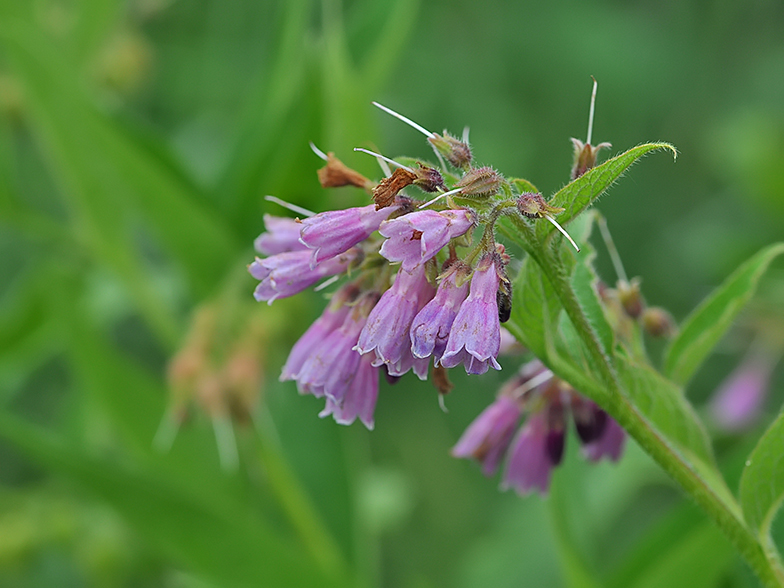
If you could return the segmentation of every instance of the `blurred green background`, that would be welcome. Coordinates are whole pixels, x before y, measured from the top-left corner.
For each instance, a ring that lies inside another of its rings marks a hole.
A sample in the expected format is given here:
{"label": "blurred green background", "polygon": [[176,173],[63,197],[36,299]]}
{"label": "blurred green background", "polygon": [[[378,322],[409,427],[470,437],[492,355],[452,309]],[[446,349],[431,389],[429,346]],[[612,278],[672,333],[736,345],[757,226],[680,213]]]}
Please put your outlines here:
{"label": "blurred green background", "polygon": [[[521,359],[507,358],[502,373],[470,379],[458,374],[444,415],[430,386],[405,378],[393,388],[383,383],[373,432],[316,418],[322,403],[276,380],[288,349],[324,306],[323,297],[310,293],[266,307],[252,301],[253,280],[244,272],[265,213],[284,214],[262,198],[268,193],[317,211],[365,203],[359,191],[321,189],[309,140],[371,177],[379,177],[374,160],[351,149],[359,145],[392,155],[433,156],[420,134],[369,105],[375,99],[437,132],[470,126],[475,158],[511,176],[527,177],[548,195],[567,182],[572,154],[569,137],[585,138],[592,74],[600,82],[593,142],[611,141],[615,153],[648,140],[668,140],[679,148],[678,162],[657,154],[638,165],[600,201],[629,274],[642,276],[647,301],[670,309],[678,321],[745,258],[784,233],[784,4],[776,0],[627,2],[593,0],[560,2],[445,1],[83,0],[0,0],[0,439],[0,587],[386,586],[390,587],[633,586],[754,586],[756,582],[717,532],[633,443],[618,466],[584,464],[573,441],[548,499],[503,493],[472,464],[452,459],[447,451]],[[752,307],[697,378],[689,393],[699,409],[756,338],[782,336],[784,275],[781,262],[772,269]],[[742,462],[765,423],[745,435],[718,435],[716,450],[733,488]],[[769,421],[782,402],[780,369],[766,407]],[[611,284],[616,278],[602,253],[599,271]]]}

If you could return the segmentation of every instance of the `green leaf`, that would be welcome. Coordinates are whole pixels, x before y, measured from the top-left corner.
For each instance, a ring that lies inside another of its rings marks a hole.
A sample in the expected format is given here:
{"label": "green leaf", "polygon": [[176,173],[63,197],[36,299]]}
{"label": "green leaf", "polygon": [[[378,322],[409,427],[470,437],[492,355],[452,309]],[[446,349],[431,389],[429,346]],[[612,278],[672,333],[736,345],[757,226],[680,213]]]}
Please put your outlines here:
{"label": "green leaf", "polygon": [[741,266],[717,289],[697,307],[685,321],[678,336],[672,341],[665,354],[664,373],[675,382],[685,384],[692,377],[708,354],[725,333],[735,318],[754,293],[760,278],[774,258],[784,252],[784,243],[779,243],[764,248]]}
{"label": "green leaf", "polygon": [[761,438],[747,460],[740,482],[740,501],[746,521],[753,531],[763,537],[767,537],[775,515],[779,509],[784,498],[784,459],[782,459],[784,448],[784,413],[781,413]]}
{"label": "green leaf", "polygon": [[708,436],[702,423],[697,416],[689,402],[685,399],[680,387],[665,378],[648,365],[618,354],[615,358],[619,377],[626,392],[638,410],[662,433],[690,458],[696,457],[707,464],[713,464],[714,460]]}
{"label": "green leaf", "polygon": [[517,192],[522,194],[528,192],[539,193],[539,190],[529,181],[525,179],[519,178],[512,178],[507,180]]}
{"label": "green leaf", "polygon": [[346,585],[344,581],[320,573],[314,564],[293,541],[277,532],[265,521],[247,512],[239,516],[222,504],[214,504],[210,509],[140,468],[131,469],[115,458],[101,459],[90,456],[65,440],[27,423],[5,412],[0,412],[0,436],[46,467],[73,479],[111,504],[134,529],[161,552],[193,572],[200,574],[216,585],[232,587],[269,586],[281,587]]}
{"label": "green leaf", "polygon": [[[564,212],[558,214],[556,218],[561,225],[565,225],[577,216],[590,205],[626,171],[632,164],[645,155],[656,150],[670,149],[676,157],[678,153],[673,146],[667,143],[648,143],[633,148],[613,158],[590,170],[582,176],[566,185],[554,195],[549,204],[553,206],[564,208]],[[547,222],[539,222],[537,226],[537,232],[540,237],[548,236],[556,228]]]}

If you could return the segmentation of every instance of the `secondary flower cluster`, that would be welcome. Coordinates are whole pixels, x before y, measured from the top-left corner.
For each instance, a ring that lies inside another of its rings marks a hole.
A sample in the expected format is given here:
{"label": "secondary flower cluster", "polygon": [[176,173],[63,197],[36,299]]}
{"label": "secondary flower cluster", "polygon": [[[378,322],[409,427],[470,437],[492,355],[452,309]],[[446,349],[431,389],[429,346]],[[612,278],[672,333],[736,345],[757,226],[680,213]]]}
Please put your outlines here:
{"label": "secondary flower cluster", "polygon": [[[593,402],[581,396],[563,381],[555,377],[537,359],[522,366],[517,375],[503,386],[494,402],[473,421],[453,449],[452,454],[457,457],[473,458],[481,463],[483,473],[489,476],[496,472],[502,459],[506,456],[506,463],[502,486],[515,489],[521,495],[535,490],[545,494],[549,487],[552,469],[561,462],[565,446],[569,415],[573,421],[585,456],[591,461],[598,461],[604,457],[616,462],[620,458],[626,436],[622,428]],[[528,415],[524,425],[518,426],[523,415]]]}

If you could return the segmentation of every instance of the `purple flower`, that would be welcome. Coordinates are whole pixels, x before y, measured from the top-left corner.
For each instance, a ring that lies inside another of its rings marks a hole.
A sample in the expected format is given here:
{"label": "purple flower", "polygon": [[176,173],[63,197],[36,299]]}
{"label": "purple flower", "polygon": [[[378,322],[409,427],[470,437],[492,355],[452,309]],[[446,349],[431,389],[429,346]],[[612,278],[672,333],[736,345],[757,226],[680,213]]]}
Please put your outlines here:
{"label": "purple flower", "polygon": [[720,386],[711,400],[709,410],[717,425],[727,431],[739,431],[752,425],[759,417],[767,394],[770,378],[775,362],[765,354],[755,353],[747,357]]}
{"label": "purple flower", "polygon": [[468,293],[468,275],[471,267],[462,262],[455,262],[447,271],[441,280],[434,298],[423,307],[413,320],[410,331],[411,349],[414,356],[418,358],[425,358],[433,356],[437,365],[444,352],[452,325],[460,307]]}
{"label": "purple flower", "polygon": [[392,262],[402,262],[403,269],[410,272],[417,266],[432,258],[453,238],[464,234],[474,225],[474,215],[469,210],[448,210],[440,212],[429,210],[413,212],[382,223],[379,229],[380,234],[388,238],[382,245],[380,254]]}
{"label": "purple flower", "polygon": [[337,424],[351,425],[358,416],[369,430],[374,429],[374,420],[373,415],[377,399],[379,384],[379,368],[372,365],[372,356],[363,356],[360,361],[358,368],[341,402],[337,402],[327,396],[326,406],[318,416],[325,417],[332,414]]}
{"label": "purple flower", "polygon": [[[424,266],[419,266],[412,274],[400,268],[393,284],[383,295],[371,313],[356,345],[356,350],[363,355],[375,350],[375,365],[388,364],[389,373],[394,376],[400,375],[413,366],[413,357],[411,356],[409,331],[412,321],[419,310],[433,297],[435,290],[428,282]],[[425,371],[428,362],[424,361]]]}
{"label": "purple flower", "polygon": [[348,304],[355,299],[359,292],[356,284],[348,284],[336,292],[329,304],[322,314],[308,329],[294,345],[282,370],[279,381],[294,380],[298,378],[300,370],[316,348],[320,345],[327,336],[342,325],[350,310]]}
{"label": "purple flower", "polygon": [[597,439],[583,446],[583,452],[587,459],[594,462],[599,461],[602,457],[606,457],[616,463],[620,458],[622,454],[626,438],[626,434],[623,428],[613,419],[608,416],[601,436]]}
{"label": "purple flower", "polygon": [[303,220],[301,224],[302,228],[300,238],[303,244],[313,251],[310,264],[312,268],[323,261],[342,253],[369,237],[390,214],[400,206],[391,206],[376,210],[375,203],[364,207],[324,212]]}
{"label": "purple flower", "polygon": [[541,494],[546,493],[549,487],[551,473],[553,466],[549,438],[550,431],[547,420],[547,410],[542,410],[530,416],[513,442],[509,457],[506,466],[502,487],[506,488],[513,487],[520,495],[525,495],[536,489]]}
{"label": "purple flower", "polygon": [[270,305],[275,299],[289,297],[304,290],[323,278],[343,272],[357,256],[359,252],[355,250],[351,250],[338,257],[334,257],[314,268],[310,264],[311,252],[306,250],[281,253],[264,259],[258,258],[248,266],[250,274],[261,282],[254,291],[254,297],[259,301],[266,300]]}
{"label": "purple flower", "polygon": [[469,426],[451,452],[454,457],[473,458],[482,463],[482,470],[485,475],[492,475],[496,470],[509,445],[521,415],[521,410],[517,401],[506,395],[501,395],[482,412]]}
{"label": "purple flower", "polygon": [[500,278],[496,268],[494,254],[486,254],[480,261],[472,277],[469,296],[462,304],[453,323],[444,354],[440,361],[441,365],[447,368],[451,368],[463,363],[468,374],[483,374],[491,367],[497,370],[502,369],[496,360],[500,347],[500,324],[498,315],[497,294]]}
{"label": "purple flower", "polygon": [[341,403],[359,367],[360,355],[353,349],[370,312],[378,299],[378,293],[368,292],[361,297],[351,309],[340,328],[333,330],[313,350],[310,356],[304,363],[299,372],[297,380],[299,390],[303,393],[311,393],[318,397],[327,396],[337,403]]}
{"label": "purple flower", "polygon": [[287,252],[307,249],[300,241],[300,233],[303,225],[297,220],[285,217],[276,217],[265,213],[264,218],[265,232],[255,239],[254,244],[255,250],[262,254],[270,256]]}

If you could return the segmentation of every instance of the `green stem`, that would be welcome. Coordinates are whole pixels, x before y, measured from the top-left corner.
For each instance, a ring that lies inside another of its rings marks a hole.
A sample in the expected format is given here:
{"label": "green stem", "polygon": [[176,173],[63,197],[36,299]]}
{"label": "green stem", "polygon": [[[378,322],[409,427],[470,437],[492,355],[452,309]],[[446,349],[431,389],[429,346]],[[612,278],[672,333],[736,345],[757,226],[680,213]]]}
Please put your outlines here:
{"label": "green stem", "polygon": [[[530,240],[526,248],[540,266],[556,292],[563,307],[599,369],[603,380],[600,384],[586,377],[588,387],[581,390],[600,404],[677,483],[695,500],[727,536],[757,575],[765,586],[772,588],[784,588],[784,572],[777,563],[777,558],[768,558],[763,548],[741,518],[739,510],[725,503],[722,496],[707,482],[673,445],[652,426],[623,393],[616,373],[609,358],[602,349],[595,331],[583,311],[572,288],[567,275],[559,259],[540,245],[533,245]],[[553,366],[557,374],[557,366]]]}

